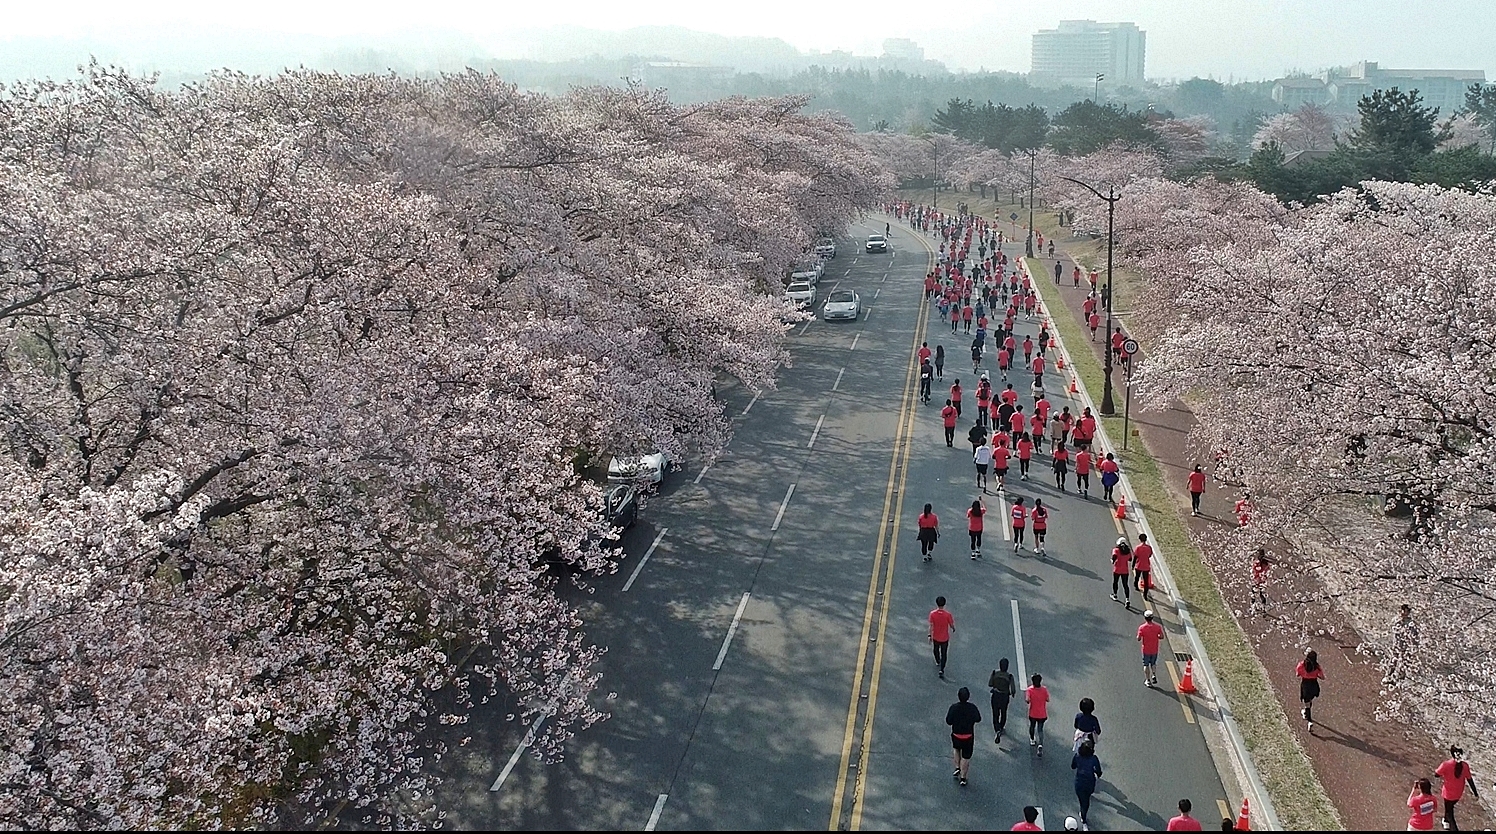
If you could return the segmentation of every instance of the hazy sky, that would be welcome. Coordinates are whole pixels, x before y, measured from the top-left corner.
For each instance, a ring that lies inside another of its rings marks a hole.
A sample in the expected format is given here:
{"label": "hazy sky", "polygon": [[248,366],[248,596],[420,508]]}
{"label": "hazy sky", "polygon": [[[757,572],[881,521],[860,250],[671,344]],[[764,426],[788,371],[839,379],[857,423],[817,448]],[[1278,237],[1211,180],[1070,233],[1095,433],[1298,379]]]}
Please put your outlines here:
{"label": "hazy sky", "polygon": [[1028,71],[1030,34],[1064,19],[1132,20],[1147,32],[1147,74],[1152,77],[1272,78],[1292,69],[1312,70],[1367,59],[1392,67],[1480,69],[1496,80],[1496,0],[1043,0],[1039,2],[964,0],[952,3],[802,0],[751,0],[747,2],[656,0],[569,0],[564,3],[504,0],[253,0],[77,0],[53,2],[6,0],[0,19],[0,49],[6,36],[85,36],[102,42],[128,34],[165,34],[204,27],[252,30],[272,39],[274,34],[391,36],[410,28],[453,30],[482,41],[500,38],[505,32],[562,23],[612,31],[645,24],[670,24],[714,33],[779,37],[800,48],[879,54],[884,37],[913,37],[933,57],[955,68]]}

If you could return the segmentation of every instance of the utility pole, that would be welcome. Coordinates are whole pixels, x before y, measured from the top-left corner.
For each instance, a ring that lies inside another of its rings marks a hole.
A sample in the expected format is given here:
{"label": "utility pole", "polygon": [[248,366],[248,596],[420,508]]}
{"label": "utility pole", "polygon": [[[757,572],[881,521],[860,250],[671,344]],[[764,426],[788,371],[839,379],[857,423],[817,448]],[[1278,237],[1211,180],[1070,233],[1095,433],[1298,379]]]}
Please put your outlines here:
{"label": "utility pole", "polygon": [[1099,104],[1099,83],[1106,78],[1104,73],[1102,74],[1097,74],[1095,78],[1095,88],[1093,94],[1093,103]]}
{"label": "utility pole", "polygon": [[1034,205],[1035,183],[1035,163],[1037,148],[1029,150],[1030,162],[1030,184],[1028,204],[1028,232],[1025,253],[1028,258],[1034,257]]}

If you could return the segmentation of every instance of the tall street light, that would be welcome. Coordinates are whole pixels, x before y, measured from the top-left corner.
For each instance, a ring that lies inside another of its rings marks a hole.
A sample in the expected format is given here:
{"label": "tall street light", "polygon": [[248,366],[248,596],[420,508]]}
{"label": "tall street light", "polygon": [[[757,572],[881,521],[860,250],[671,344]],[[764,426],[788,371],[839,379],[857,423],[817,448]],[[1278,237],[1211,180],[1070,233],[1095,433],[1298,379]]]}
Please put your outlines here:
{"label": "tall street light", "polygon": [[1034,257],[1034,206],[1035,184],[1035,163],[1037,148],[1029,150],[1030,164],[1030,183],[1028,203],[1028,234],[1026,240],[1025,256],[1029,258]]}
{"label": "tall street light", "polygon": [[1107,321],[1104,348],[1104,385],[1100,413],[1105,416],[1116,416],[1112,378],[1113,368],[1111,341],[1114,327],[1112,306],[1113,294],[1113,267],[1114,211],[1116,202],[1120,197],[1114,187],[1109,186],[1107,194],[1103,194],[1093,187],[1076,179],[1061,176],[1060,178],[1084,187],[1108,205],[1107,279],[1105,297]]}

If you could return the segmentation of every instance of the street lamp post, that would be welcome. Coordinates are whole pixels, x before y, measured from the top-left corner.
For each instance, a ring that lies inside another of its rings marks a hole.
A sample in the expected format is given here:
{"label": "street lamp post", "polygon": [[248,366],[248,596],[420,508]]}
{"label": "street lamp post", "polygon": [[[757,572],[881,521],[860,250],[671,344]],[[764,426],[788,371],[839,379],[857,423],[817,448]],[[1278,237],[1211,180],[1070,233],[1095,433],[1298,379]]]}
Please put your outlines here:
{"label": "street lamp post", "polygon": [[1084,182],[1068,177],[1059,177],[1083,187],[1108,204],[1108,213],[1107,281],[1105,295],[1105,302],[1107,318],[1106,337],[1104,344],[1104,382],[1102,402],[1099,407],[1103,416],[1115,416],[1115,405],[1112,379],[1113,371],[1111,340],[1114,328],[1112,304],[1113,295],[1114,209],[1119,196],[1114,187],[1109,187],[1106,195]]}
{"label": "street lamp post", "polygon": [[1030,258],[1034,257],[1034,203],[1035,181],[1035,163],[1037,148],[1030,150],[1030,185],[1028,203],[1028,233],[1026,241],[1025,255]]}
{"label": "street lamp post", "polygon": [[1097,74],[1095,78],[1095,88],[1093,94],[1093,103],[1099,104],[1099,84],[1105,78],[1105,74]]}

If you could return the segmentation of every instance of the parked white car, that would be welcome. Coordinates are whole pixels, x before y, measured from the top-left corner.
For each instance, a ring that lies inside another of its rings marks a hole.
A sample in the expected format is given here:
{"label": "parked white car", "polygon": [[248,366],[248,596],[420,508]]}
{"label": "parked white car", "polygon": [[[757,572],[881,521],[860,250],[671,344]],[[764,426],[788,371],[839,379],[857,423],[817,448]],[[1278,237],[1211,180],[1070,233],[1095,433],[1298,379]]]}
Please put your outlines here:
{"label": "parked white car", "polygon": [[809,283],[803,282],[794,282],[786,289],[785,296],[802,308],[812,306],[814,302],[816,293],[815,287]]}
{"label": "parked white car", "polygon": [[803,282],[816,286],[824,271],[824,264],[818,257],[796,264],[792,269],[790,277],[790,283]]}
{"label": "parked white car", "polygon": [[836,243],[831,237],[821,238],[814,248],[814,253],[819,256],[826,259],[834,259],[836,256]]}
{"label": "parked white car", "polygon": [[648,483],[656,485],[661,483],[665,473],[670,466],[670,461],[665,454],[657,452],[652,454],[637,456],[613,457],[608,464],[608,480],[615,482],[626,482],[641,478],[645,479]]}

